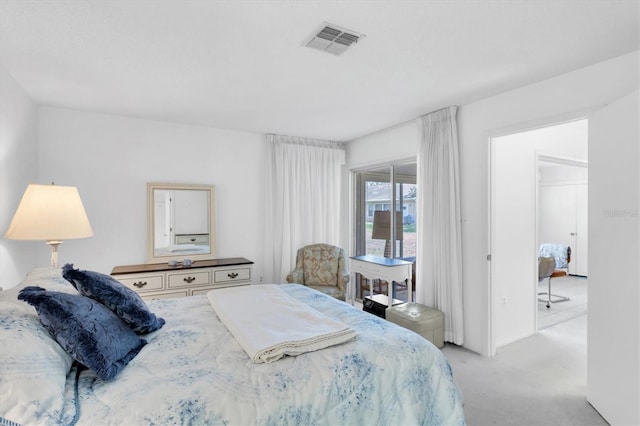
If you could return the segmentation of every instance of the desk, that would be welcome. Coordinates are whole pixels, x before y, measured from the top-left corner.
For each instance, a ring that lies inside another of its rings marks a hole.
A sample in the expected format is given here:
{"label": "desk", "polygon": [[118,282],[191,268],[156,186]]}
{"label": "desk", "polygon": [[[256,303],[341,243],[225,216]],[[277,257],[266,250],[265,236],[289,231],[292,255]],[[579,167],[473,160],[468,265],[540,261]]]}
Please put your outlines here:
{"label": "desk", "polygon": [[[407,280],[409,281],[409,289],[413,289],[412,276],[412,262],[406,261],[400,259],[380,257],[368,255],[360,256],[350,257],[350,269],[352,273],[359,273],[363,276],[369,279],[369,284],[370,296],[373,296],[372,285],[372,280],[375,278],[383,279],[389,283],[387,287],[387,294],[382,300],[376,299],[379,303],[386,304],[388,308],[395,302],[389,303],[389,299],[393,294],[393,282],[401,282]],[[409,291],[408,298],[411,303],[412,296]],[[351,282],[356,282],[354,278]]]}

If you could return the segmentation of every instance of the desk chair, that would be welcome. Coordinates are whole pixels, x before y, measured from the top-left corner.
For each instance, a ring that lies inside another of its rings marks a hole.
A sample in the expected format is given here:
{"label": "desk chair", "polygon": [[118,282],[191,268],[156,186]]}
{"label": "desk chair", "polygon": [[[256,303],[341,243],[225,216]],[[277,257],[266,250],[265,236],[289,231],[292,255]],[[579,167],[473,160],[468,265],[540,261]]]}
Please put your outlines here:
{"label": "desk chair", "polygon": [[[569,300],[571,298],[551,293],[551,278],[568,276],[568,265],[571,259],[571,250],[570,246],[555,244],[542,244],[539,251],[539,273],[538,280],[539,282],[546,278],[548,281],[548,292],[541,292],[537,295],[547,295],[546,299],[537,298],[539,301],[546,302],[546,307],[550,308],[551,304]],[[552,301],[552,297],[557,298]]]}

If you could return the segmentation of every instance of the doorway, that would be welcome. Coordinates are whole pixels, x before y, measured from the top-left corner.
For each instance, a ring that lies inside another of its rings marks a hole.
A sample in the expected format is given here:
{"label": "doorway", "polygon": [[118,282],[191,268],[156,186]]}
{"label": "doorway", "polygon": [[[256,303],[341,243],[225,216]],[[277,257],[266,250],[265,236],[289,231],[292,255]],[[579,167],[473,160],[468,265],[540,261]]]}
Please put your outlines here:
{"label": "doorway", "polygon": [[537,333],[537,319],[538,267],[537,263],[538,243],[538,159],[540,155],[570,159],[587,162],[588,125],[585,117],[571,121],[551,124],[531,129],[490,137],[490,167],[489,238],[491,258],[489,265],[490,280],[491,332],[490,354],[495,354],[497,348]]}
{"label": "doorway", "polygon": [[[568,276],[553,278],[551,281],[544,279],[538,283],[538,294],[545,293],[538,301],[537,329],[542,330],[577,317],[586,314],[588,301],[588,228],[587,224],[588,204],[588,162],[544,155],[538,155],[538,195],[537,199],[538,223],[538,247],[542,244],[561,244],[571,248],[571,257],[566,270]],[[553,296],[549,298],[550,289]]]}

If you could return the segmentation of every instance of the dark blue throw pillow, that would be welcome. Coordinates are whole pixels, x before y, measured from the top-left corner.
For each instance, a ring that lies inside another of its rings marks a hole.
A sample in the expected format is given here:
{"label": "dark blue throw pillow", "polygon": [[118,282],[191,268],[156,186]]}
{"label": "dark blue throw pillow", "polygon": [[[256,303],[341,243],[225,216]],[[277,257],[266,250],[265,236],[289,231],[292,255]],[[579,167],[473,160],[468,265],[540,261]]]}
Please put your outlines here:
{"label": "dark blue throw pillow", "polygon": [[137,293],[108,275],[90,271],[81,271],[73,268],[73,264],[65,264],[62,269],[64,278],[76,288],[80,294],[91,298],[101,303],[110,309],[117,315],[137,334],[146,334],[161,328],[166,322],[163,318],[159,318],[149,310],[145,303]]}
{"label": "dark blue throw pillow", "polygon": [[147,342],[139,337],[117,316],[113,312],[94,300],[83,296],[51,291],[35,286],[27,286],[19,292],[18,299],[26,302],[35,307],[41,322],[57,342],[76,360],[95,372],[101,379],[108,381],[115,377],[140,351]]}

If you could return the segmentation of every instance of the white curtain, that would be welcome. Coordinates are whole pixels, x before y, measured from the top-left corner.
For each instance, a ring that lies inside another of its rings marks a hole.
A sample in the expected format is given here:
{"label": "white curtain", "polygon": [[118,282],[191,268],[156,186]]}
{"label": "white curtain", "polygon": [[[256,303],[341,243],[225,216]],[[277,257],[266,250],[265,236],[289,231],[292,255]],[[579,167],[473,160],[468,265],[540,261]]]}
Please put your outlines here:
{"label": "white curtain", "polygon": [[263,278],[265,282],[283,283],[287,274],[293,269],[297,249],[305,245],[317,243],[339,244],[340,226],[340,211],[342,166],[345,162],[345,149],[342,143],[275,135],[267,135],[267,158],[265,182],[265,197],[263,254]]}
{"label": "white curtain", "polygon": [[416,298],[418,302],[444,312],[445,332],[445,341],[460,345],[464,343],[461,256],[461,227],[458,143],[456,117],[457,107],[453,106],[422,116],[422,137],[418,159],[418,207],[417,252],[418,258],[416,276]]}

